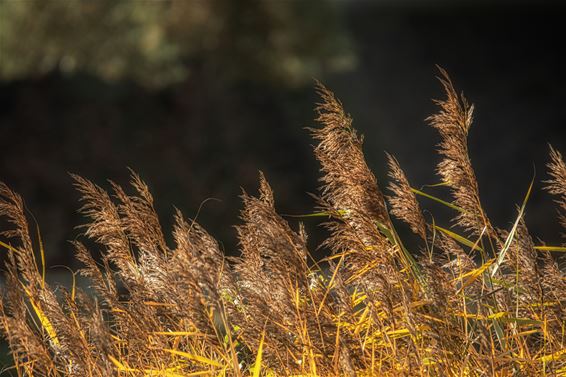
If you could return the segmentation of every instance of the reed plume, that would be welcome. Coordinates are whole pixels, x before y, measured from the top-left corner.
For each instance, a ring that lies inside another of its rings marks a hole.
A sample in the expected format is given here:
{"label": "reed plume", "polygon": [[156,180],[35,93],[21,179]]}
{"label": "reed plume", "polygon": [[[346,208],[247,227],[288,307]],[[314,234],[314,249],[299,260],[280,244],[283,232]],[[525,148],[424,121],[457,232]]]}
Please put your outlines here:
{"label": "reed plume", "polygon": [[550,146],[550,158],[551,160],[548,164],[549,175],[552,176],[550,180],[546,181],[546,190],[551,194],[557,197],[555,200],[558,207],[560,224],[565,231],[566,229],[566,165],[562,157],[561,153]]}
{"label": "reed plume", "polygon": [[[108,181],[109,190],[74,174],[75,185],[82,197],[80,211],[86,219],[80,240],[73,241],[76,259],[83,265],[78,272],[89,281],[89,287],[53,287],[45,281],[46,264],[39,230],[31,231],[22,197],[0,182],[0,216],[6,220],[0,245],[7,252],[4,290],[0,302],[0,325],[14,361],[12,373],[19,376],[255,376],[299,375],[304,376],[566,376],[566,280],[552,253],[564,251],[564,247],[537,243],[529,232],[525,218],[526,197],[510,230],[501,230],[490,222],[481,204],[478,185],[468,152],[467,139],[474,107],[458,94],[442,69],[440,80],[447,98],[436,102],[441,110],[427,120],[440,134],[438,171],[443,185],[451,188],[452,203],[413,187],[396,159],[388,154],[389,186],[388,204],[364,158],[362,139],[352,126],[352,120],[331,91],[318,83],[317,127],[311,129],[322,176],[317,211],[308,217],[326,217],[328,256],[322,260],[312,259],[304,226],[288,221],[277,212],[273,190],[261,172],[258,195],[241,194],[243,205],[237,230],[240,256],[226,258],[215,238],[196,222],[175,209],[169,244],[147,184],[133,171],[129,188]],[[566,227],[566,166],[559,152],[551,148],[547,189],[555,197],[562,226]],[[419,200],[432,200],[456,212],[452,228],[426,220]],[[405,223],[421,239],[417,250],[409,250],[396,230],[397,219]]]}
{"label": "reed plume", "polygon": [[467,138],[469,130],[472,124],[474,108],[463,95],[458,95],[447,73],[440,68],[440,81],[445,91],[446,99],[435,101],[441,110],[427,119],[430,125],[440,132],[441,138],[438,152],[443,158],[437,166],[437,173],[441,176],[442,182],[451,188],[454,199],[454,204],[462,209],[454,220],[458,225],[478,236],[480,235],[485,227],[490,235],[494,236],[495,232],[483,209],[480,199],[478,183],[468,153]]}

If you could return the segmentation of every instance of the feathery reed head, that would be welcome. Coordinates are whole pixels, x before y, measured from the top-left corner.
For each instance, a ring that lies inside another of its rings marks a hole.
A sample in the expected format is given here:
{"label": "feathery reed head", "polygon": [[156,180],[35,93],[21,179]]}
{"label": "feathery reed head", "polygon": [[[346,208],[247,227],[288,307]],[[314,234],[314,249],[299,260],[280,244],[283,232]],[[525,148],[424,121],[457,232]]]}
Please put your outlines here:
{"label": "feathery reed head", "polygon": [[393,195],[388,198],[391,206],[390,213],[399,219],[408,224],[413,232],[418,235],[424,240],[426,239],[426,222],[423,216],[420,206],[414,193],[404,172],[401,168],[397,160],[391,155],[387,154],[389,169],[389,177],[391,180],[389,188]]}
{"label": "feathery reed head", "polygon": [[438,151],[442,158],[436,169],[443,182],[451,188],[455,204],[462,209],[455,219],[457,224],[476,235],[480,235],[485,226],[493,235],[493,229],[481,205],[477,180],[468,154],[467,137],[472,123],[474,108],[462,95],[458,95],[446,71],[440,68],[441,77],[439,79],[445,91],[446,99],[435,101],[441,110],[427,119],[430,125],[439,131],[441,138]]}
{"label": "feathery reed head", "polygon": [[551,194],[556,196],[555,200],[559,208],[559,220],[563,229],[566,230],[566,165],[562,157],[561,153],[556,150],[550,145],[550,161],[547,166],[549,170],[550,180],[546,181],[546,190]]}
{"label": "feathery reed head", "polygon": [[[87,219],[82,237],[90,239],[103,253],[97,261],[83,242],[73,241],[81,274],[89,280],[90,287],[51,287],[46,281],[41,237],[30,231],[22,198],[0,182],[0,217],[7,219],[0,246],[7,251],[5,281],[0,307],[0,326],[13,355],[15,374],[25,376],[170,376],[220,375],[399,376],[564,375],[566,368],[565,338],[566,279],[550,252],[564,247],[535,244],[527,227],[522,206],[511,230],[497,230],[488,220],[481,205],[478,186],[468,154],[467,139],[473,108],[455,91],[446,73],[440,70],[447,98],[437,102],[441,110],[428,121],[441,134],[439,173],[444,183],[452,189],[453,203],[412,188],[398,162],[389,154],[389,210],[375,178],[365,162],[361,141],[340,103],[321,83],[316,85],[322,101],[317,108],[320,127],[312,130],[322,174],[319,216],[328,217],[330,255],[322,261],[311,260],[305,231],[301,224],[296,228],[276,212],[273,190],[260,172],[258,196],[242,194],[243,207],[237,231],[241,255],[236,258],[225,258],[216,239],[195,221],[187,219],[176,209],[170,246],[167,241],[148,186],[133,171],[129,189],[109,181],[110,192],[80,176],[73,176],[83,204],[80,210]],[[427,223],[418,204],[421,197],[432,199],[457,212],[456,224],[476,237],[471,240],[437,223]],[[563,217],[566,212],[566,166],[559,152],[551,148],[550,177],[546,189],[555,196]],[[418,254],[404,246],[390,214],[408,224],[426,245],[427,254]]]}

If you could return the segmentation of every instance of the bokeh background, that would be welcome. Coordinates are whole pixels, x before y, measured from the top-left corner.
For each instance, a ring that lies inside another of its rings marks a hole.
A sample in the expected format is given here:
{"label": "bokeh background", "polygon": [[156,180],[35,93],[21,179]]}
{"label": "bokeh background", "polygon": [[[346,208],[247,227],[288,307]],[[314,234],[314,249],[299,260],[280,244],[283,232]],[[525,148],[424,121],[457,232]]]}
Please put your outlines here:
{"label": "bokeh background", "polygon": [[[514,220],[516,203],[520,203],[534,173],[538,182],[544,179],[549,142],[566,154],[566,62],[564,56],[564,8],[557,3],[538,1],[444,1],[378,0],[374,1],[142,0],[0,0],[0,179],[24,196],[28,208],[41,228],[51,276],[70,274],[56,265],[76,267],[68,241],[80,237],[79,195],[74,191],[68,172],[78,173],[108,188],[107,179],[126,185],[130,166],[148,182],[165,227],[170,224],[174,205],[189,217],[194,217],[222,242],[227,254],[237,254],[237,240],[232,225],[238,222],[241,189],[255,193],[259,168],[264,171],[273,186],[279,211],[287,215],[313,212],[314,201],[307,193],[317,191],[318,166],[311,153],[312,141],[305,127],[315,125],[313,79],[321,80],[336,93],[354,119],[355,126],[364,136],[368,162],[384,187],[386,180],[384,150],[396,155],[415,187],[439,182],[433,171],[438,159],[434,151],[438,136],[423,120],[436,110],[431,99],[442,97],[436,65],[444,67],[476,107],[476,119],[470,135],[470,149],[487,211],[498,226],[506,227]],[[551,243],[560,242],[552,199],[537,186],[527,209],[527,221],[534,235]],[[313,252],[322,236],[318,219],[305,219]]]}

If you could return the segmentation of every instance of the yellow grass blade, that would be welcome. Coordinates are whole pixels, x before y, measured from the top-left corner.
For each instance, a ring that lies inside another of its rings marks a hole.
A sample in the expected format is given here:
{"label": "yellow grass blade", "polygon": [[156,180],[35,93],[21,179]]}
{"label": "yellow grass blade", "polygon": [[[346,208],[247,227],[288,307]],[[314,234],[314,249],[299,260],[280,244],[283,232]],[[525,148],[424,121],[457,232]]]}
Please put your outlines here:
{"label": "yellow grass blade", "polygon": [[566,348],[563,349],[548,355],[540,356],[539,361],[547,363],[547,362],[556,361],[566,357]]}
{"label": "yellow grass blade", "polygon": [[[167,376],[172,377],[182,377],[201,376],[210,376],[210,371],[198,371],[196,372],[192,372],[187,374],[179,375],[168,374]],[[225,375],[223,374],[219,374],[223,376]]]}
{"label": "yellow grass blade", "polygon": [[196,355],[186,352],[173,349],[163,349],[163,351],[192,360],[201,363],[210,365],[216,367],[221,368],[222,366],[223,365],[216,361],[200,355]]}
{"label": "yellow grass blade", "polygon": [[198,336],[205,337],[209,335],[201,333],[200,332],[180,331],[156,331],[151,333],[155,334],[153,335],[173,336]]}
{"label": "yellow grass blade", "polygon": [[404,329],[389,331],[386,333],[387,335],[393,338],[398,338],[406,336],[410,334],[410,333],[409,329],[404,328]]}
{"label": "yellow grass blade", "polygon": [[354,334],[357,335],[359,334],[362,329],[370,310],[370,306],[366,306],[361,315],[359,319],[357,324],[354,329]]}
{"label": "yellow grass blade", "polygon": [[459,291],[460,292],[465,288],[471,284],[489,268],[494,263],[495,259],[490,259],[492,260],[489,260],[481,266],[458,277],[453,281],[455,281],[460,280],[464,278],[468,278],[462,283],[461,289],[460,287]]}
{"label": "yellow grass blade", "polygon": [[464,212],[464,209],[453,204],[436,197],[414,188],[411,188],[411,191],[416,194],[427,198],[437,202],[443,205],[458,211],[460,212]]}
{"label": "yellow grass blade", "polygon": [[508,313],[503,311],[501,312],[499,312],[488,315],[488,319],[498,319],[503,317]]}
{"label": "yellow grass blade", "polygon": [[40,232],[39,225],[36,224],[36,231],[39,244],[41,262],[42,274],[42,288],[46,287],[45,286],[46,265],[45,258],[45,253],[43,243]]}
{"label": "yellow grass blade", "polygon": [[[542,321],[540,321],[524,318],[506,317],[510,313],[503,311],[495,313],[486,316],[480,314],[459,312],[454,314],[455,316],[463,318],[478,320],[499,320],[500,322],[511,323],[515,323],[519,325],[532,325],[539,326],[543,324]],[[535,329],[533,330],[525,331],[526,334],[539,332],[540,330]]]}
{"label": "yellow grass blade", "polygon": [[74,303],[75,302],[76,294],[76,278],[75,273],[72,273],[71,275],[72,279],[71,295],[71,299]]}
{"label": "yellow grass blade", "polygon": [[197,376],[210,375],[210,371],[200,371],[194,372],[187,374],[181,374],[175,373],[171,371],[179,368],[170,368],[165,370],[159,369],[143,369],[144,377],[156,376],[157,377],[182,377]]}
{"label": "yellow grass blade", "polygon": [[444,228],[434,224],[434,228],[452,238],[458,242],[464,245],[469,247],[473,250],[482,251],[483,253],[483,249],[478,245],[478,242],[475,243],[464,237],[459,235],[456,233]]}
{"label": "yellow grass blade", "polygon": [[120,370],[126,369],[125,368],[125,367],[122,363],[112,356],[110,355],[108,355],[108,357],[113,364]]}
{"label": "yellow grass blade", "polygon": [[45,330],[53,343],[58,346],[60,343],[57,336],[56,332],[53,326],[48,318],[33,298],[30,291],[22,284],[22,286],[32,306],[32,307],[42,326]]}
{"label": "yellow grass blade", "polygon": [[546,251],[565,252],[566,252],[566,247],[556,246],[535,246],[534,248],[535,250]]}
{"label": "yellow grass blade", "polygon": [[118,371],[127,372],[138,372],[136,371],[138,370],[127,367],[114,357],[112,355],[108,355],[108,357],[113,364],[114,364]]}
{"label": "yellow grass blade", "polygon": [[534,182],[534,176],[530,184],[519,211],[519,213],[511,230],[509,233],[504,245],[502,249],[499,253],[496,262],[491,269],[491,277],[495,276],[496,273],[502,263],[515,235],[518,225],[520,221],[523,217],[527,202],[530,196]]}
{"label": "yellow grass blade", "polygon": [[494,259],[490,259],[481,266],[464,274],[461,275],[455,279],[453,280],[456,281],[461,280],[465,278],[470,277],[475,278],[482,274],[494,261]]}
{"label": "yellow grass blade", "polygon": [[265,335],[265,329],[262,333],[262,336],[259,345],[255,362],[253,367],[251,371],[253,377],[258,377],[260,376],[262,360],[263,347]]}
{"label": "yellow grass blade", "polygon": [[387,238],[392,245],[396,245],[400,251],[400,255],[402,260],[406,267],[410,268],[412,273],[418,282],[424,287],[424,282],[421,270],[419,265],[409,251],[405,247],[393,226],[391,226],[391,229],[377,221],[374,221],[379,229]]}
{"label": "yellow grass blade", "polygon": [[0,246],[2,246],[7,249],[13,252],[18,253],[19,251],[15,248],[1,241],[0,242]]}

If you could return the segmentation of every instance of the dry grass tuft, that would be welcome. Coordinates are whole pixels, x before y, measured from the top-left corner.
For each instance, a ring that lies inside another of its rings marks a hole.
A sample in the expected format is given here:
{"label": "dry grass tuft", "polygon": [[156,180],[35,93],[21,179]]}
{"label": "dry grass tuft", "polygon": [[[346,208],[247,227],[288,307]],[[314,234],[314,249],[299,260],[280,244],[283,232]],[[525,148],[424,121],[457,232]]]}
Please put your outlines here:
{"label": "dry grass tuft", "polygon": [[[440,72],[446,98],[437,102],[441,110],[428,121],[441,134],[439,173],[443,184],[450,187],[454,201],[447,202],[412,187],[396,159],[389,155],[389,206],[365,160],[361,140],[341,104],[328,89],[317,83],[322,102],[317,106],[319,127],[311,130],[317,143],[314,152],[321,165],[320,211],[311,215],[326,217],[330,235],[324,243],[333,253],[322,261],[312,261],[307,245],[307,237],[301,223],[296,230],[276,212],[274,194],[265,177],[260,173],[258,196],[242,193],[241,223],[237,227],[241,253],[239,258],[225,258],[216,240],[194,221],[176,211],[172,233],[174,245],[168,245],[154,207],[154,199],[143,180],[132,171],[130,190],[109,181],[110,192],[79,176],[73,176],[77,190],[82,194],[83,233],[103,251],[101,261],[96,261],[84,243],[74,242],[77,259],[84,265],[79,272],[91,282],[88,290],[51,286],[45,282],[45,264],[39,231],[31,233],[21,197],[0,183],[0,215],[8,221],[0,245],[7,251],[6,282],[0,302],[0,324],[14,359],[13,374],[20,376],[196,376],[200,375],[389,376],[566,376],[566,279],[550,252],[566,250],[563,246],[535,245],[523,218],[530,188],[510,230],[495,229],[482,208],[477,181],[468,153],[467,138],[474,108],[456,92],[445,71]],[[562,226],[566,229],[566,166],[559,152],[551,148],[547,190],[555,196]],[[438,202],[454,210],[455,227],[449,229],[426,220],[418,203],[421,198]],[[398,235],[390,215],[406,223],[421,240],[420,250],[409,252]]]}

